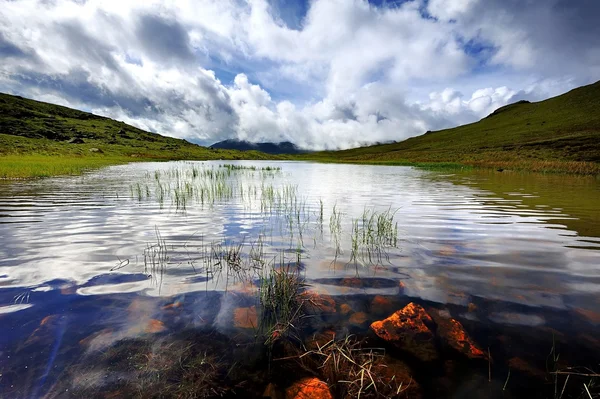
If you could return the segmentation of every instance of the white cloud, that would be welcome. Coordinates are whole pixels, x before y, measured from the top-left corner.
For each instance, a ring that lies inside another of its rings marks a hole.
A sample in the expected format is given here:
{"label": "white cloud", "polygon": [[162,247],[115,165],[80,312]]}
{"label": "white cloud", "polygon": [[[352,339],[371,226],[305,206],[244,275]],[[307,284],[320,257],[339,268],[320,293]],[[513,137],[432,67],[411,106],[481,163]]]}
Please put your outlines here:
{"label": "white cloud", "polygon": [[233,136],[253,140],[288,140],[313,148],[344,148],[376,141],[399,140],[431,130],[473,121],[512,101],[522,99],[538,100],[588,82],[600,74],[600,45],[593,39],[600,31],[593,19],[595,4],[559,0],[522,2],[515,0],[414,0],[395,7],[374,7],[365,0],[314,0],[295,26],[289,27],[266,0],[225,0],[177,1],[89,0],[85,2],[23,0],[2,2],[0,10],[0,89],[100,113],[151,130],[207,144]]}

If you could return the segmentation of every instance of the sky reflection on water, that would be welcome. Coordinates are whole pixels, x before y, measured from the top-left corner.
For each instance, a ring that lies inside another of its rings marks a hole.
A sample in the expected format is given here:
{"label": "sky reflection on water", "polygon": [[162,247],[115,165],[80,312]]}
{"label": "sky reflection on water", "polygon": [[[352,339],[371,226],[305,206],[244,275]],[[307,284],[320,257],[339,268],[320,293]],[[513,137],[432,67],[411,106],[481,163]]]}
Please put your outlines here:
{"label": "sky reflection on water", "polygon": [[[331,294],[367,293],[372,294],[393,294],[402,280],[405,295],[435,302],[466,305],[475,297],[523,305],[567,310],[575,307],[593,313],[600,309],[600,243],[598,236],[586,237],[567,227],[582,218],[543,203],[550,196],[516,189],[495,193],[476,185],[487,180],[477,175],[442,176],[438,173],[402,167],[341,165],[281,162],[238,162],[243,165],[278,165],[283,170],[264,180],[278,188],[286,184],[297,185],[299,194],[313,216],[313,231],[304,238],[303,265],[308,282]],[[83,296],[135,293],[146,296],[172,296],[212,289],[224,290],[223,281],[217,282],[198,274],[194,264],[186,261],[187,252],[193,252],[210,242],[224,239],[248,245],[269,228],[257,202],[238,199],[207,206],[191,203],[183,214],[167,202],[162,210],[156,201],[132,198],[130,185],[143,180],[147,171],[168,170],[178,163],[143,163],[112,167],[80,177],[67,177],[1,185],[0,190],[0,304],[5,320],[13,312],[27,312],[38,304],[39,291],[60,290]],[[395,216],[399,230],[399,248],[388,252],[389,261],[376,268],[348,266],[350,221],[371,208],[376,210],[397,209]],[[155,226],[173,251],[171,263],[158,280],[144,271],[142,254],[147,245],[156,242]],[[343,212],[342,245],[343,252],[334,264],[334,248],[328,222],[334,205]],[[337,285],[335,279],[355,276],[357,272],[363,277],[389,280],[393,285],[356,288]],[[314,229],[319,200],[324,202],[325,230],[322,237]],[[275,231],[271,253],[290,245]],[[509,323],[513,320],[498,313],[489,317],[494,322]],[[204,167],[217,167],[221,162],[204,162]],[[128,266],[111,271],[117,265],[126,261]],[[248,177],[246,184],[258,180]]]}

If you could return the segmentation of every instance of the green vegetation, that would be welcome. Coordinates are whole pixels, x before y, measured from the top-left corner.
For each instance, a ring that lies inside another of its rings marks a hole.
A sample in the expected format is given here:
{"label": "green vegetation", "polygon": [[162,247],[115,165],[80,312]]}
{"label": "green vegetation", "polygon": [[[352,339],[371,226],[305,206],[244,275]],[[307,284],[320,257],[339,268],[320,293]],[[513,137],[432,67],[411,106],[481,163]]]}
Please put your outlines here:
{"label": "green vegetation", "polygon": [[63,174],[79,174],[88,169],[114,164],[145,160],[167,161],[171,160],[262,159],[277,159],[277,156],[268,155],[255,151],[242,152],[233,150],[210,149],[179,139],[167,137],[145,131],[115,120],[64,107],[0,93],[0,178],[18,178],[41,177]]}
{"label": "green vegetation", "polygon": [[432,132],[397,143],[371,146],[341,151],[329,151],[302,155],[298,158],[322,161],[337,162],[409,165],[450,168],[469,166],[549,172],[561,172],[581,174],[600,174],[600,82],[578,88],[560,96],[536,103],[520,102],[503,107],[478,122],[450,129]]}

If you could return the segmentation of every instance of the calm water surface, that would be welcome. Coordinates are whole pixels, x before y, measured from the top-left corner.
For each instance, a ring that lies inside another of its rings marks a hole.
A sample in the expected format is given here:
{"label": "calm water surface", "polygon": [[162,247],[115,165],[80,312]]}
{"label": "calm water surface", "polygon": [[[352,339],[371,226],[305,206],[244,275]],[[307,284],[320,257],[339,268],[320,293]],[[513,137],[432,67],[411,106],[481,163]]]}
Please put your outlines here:
{"label": "calm water surface", "polygon": [[[247,254],[261,242],[267,260],[291,262],[300,254],[301,262],[297,266],[314,290],[337,297],[369,295],[399,295],[453,308],[454,315],[494,330],[509,326],[534,327],[592,338],[600,332],[600,181],[593,178],[488,172],[439,173],[403,167],[339,165],[289,162],[241,162],[237,165],[278,166],[281,171],[234,171],[227,179],[231,192],[214,200],[200,199],[198,191],[181,206],[171,193],[159,202],[154,171],[170,172],[173,179],[184,181],[184,176],[173,177],[172,170],[220,170],[220,162],[184,163],[141,163],[111,167],[82,176],[0,184],[0,383],[4,391],[26,397],[44,394],[69,361],[69,347],[81,345],[81,339],[110,327],[111,335],[97,347],[146,333],[155,320],[162,320],[161,327],[173,329],[210,323],[224,332],[230,329],[234,301],[226,294],[211,302],[197,293],[245,291],[249,289],[233,276],[206,273],[206,255],[218,248],[221,252],[241,244]],[[399,240],[369,260],[365,256],[352,260],[352,223],[366,212],[393,212]],[[291,190],[303,221],[299,225],[287,211],[265,211],[265,186],[282,195]],[[24,359],[38,341],[48,348],[39,358]],[[337,234],[330,228],[334,207],[341,215]],[[186,315],[171,316],[173,304],[182,304]],[[342,283],[358,275],[364,282],[358,285]],[[157,254],[157,242],[162,242],[166,253]],[[477,304],[480,311],[468,312],[468,305]],[[17,380],[26,388],[14,388]]]}

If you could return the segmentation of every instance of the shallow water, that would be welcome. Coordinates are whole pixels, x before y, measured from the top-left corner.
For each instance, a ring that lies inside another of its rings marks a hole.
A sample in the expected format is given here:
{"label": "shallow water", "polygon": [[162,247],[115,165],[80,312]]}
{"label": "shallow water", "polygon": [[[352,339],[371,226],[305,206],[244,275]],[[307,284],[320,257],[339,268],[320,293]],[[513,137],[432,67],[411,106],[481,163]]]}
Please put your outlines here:
{"label": "shallow water", "polygon": [[[220,162],[184,163],[140,163],[112,167],[80,176],[0,184],[0,373],[1,391],[16,397],[37,396],[50,391],[64,368],[76,361],[83,339],[96,333],[86,351],[109,347],[119,341],[166,329],[174,333],[180,329],[210,325],[225,334],[232,329],[232,309],[244,305],[235,292],[247,294],[245,306],[251,306],[252,287],[230,270],[207,267],[211,252],[224,253],[240,244],[247,255],[260,245],[268,262],[294,264],[313,290],[340,298],[337,302],[368,301],[375,295],[420,301],[451,310],[454,316],[488,333],[509,328],[534,328],[586,337],[594,349],[600,328],[600,181],[595,178],[474,171],[443,173],[404,167],[241,161],[237,165],[278,166],[280,171],[238,170],[226,178],[233,192],[203,203],[197,195],[187,200],[184,207],[168,196],[162,203],[156,199],[155,170],[219,170]],[[397,241],[367,255],[352,259],[352,223],[366,211],[391,212],[397,225]],[[266,208],[265,186],[292,198]],[[332,231],[333,208],[341,214],[338,231]],[[382,316],[369,314],[368,321]],[[361,283],[349,283],[358,276]],[[367,331],[368,322],[359,328]],[[185,312],[172,314],[181,307]]]}

